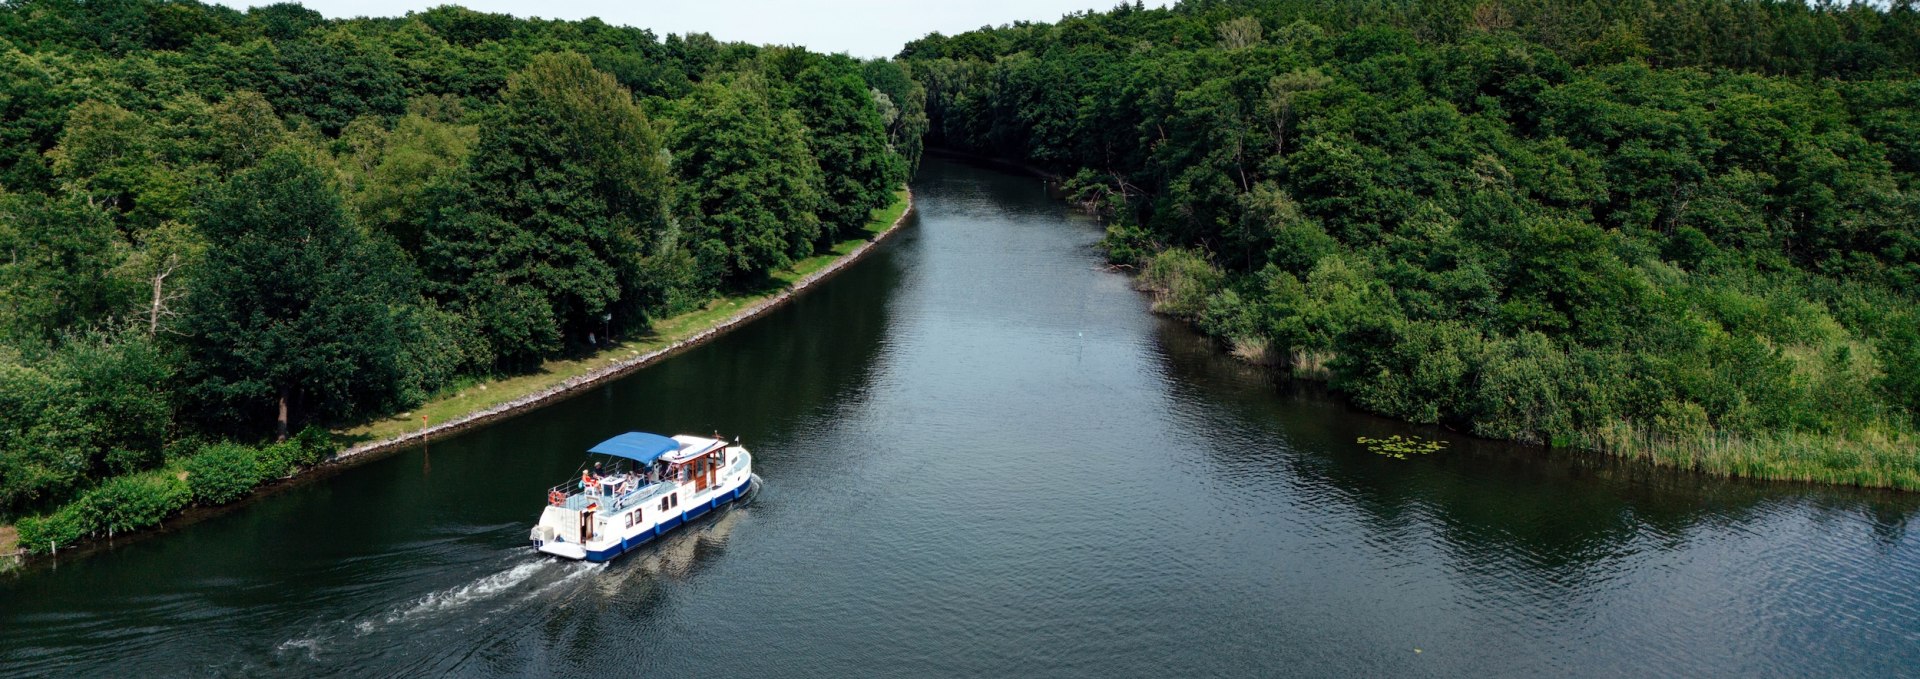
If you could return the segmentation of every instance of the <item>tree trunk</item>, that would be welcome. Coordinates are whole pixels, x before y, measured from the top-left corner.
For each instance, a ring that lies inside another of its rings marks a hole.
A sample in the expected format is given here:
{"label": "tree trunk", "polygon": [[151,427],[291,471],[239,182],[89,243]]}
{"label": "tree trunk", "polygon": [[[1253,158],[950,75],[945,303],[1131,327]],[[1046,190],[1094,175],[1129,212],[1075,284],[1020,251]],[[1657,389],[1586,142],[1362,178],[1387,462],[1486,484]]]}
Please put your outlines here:
{"label": "tree trunk", "polygon": [[179,265],[178,258],[170,253],[152,278],[152,296],[149,311],[149,336],[157,335],[160,318],[173,316],[174,312],[169,307],[169,303],[179,298],[179,293],[166,294],[164,290],[164,282]]}
{"label": "tree trunk", "polygon": [[167,273],[158,273],[152,280],[152,297],[149,318],[149,337],[157,335],[158,321],[162,305],[162,286]]}
{"label": "tree trunk", "polygon": [[277,426],[276,431],[277,435],[276,442],[283,442],[287,439],[289,422],[288,407],[289,398],[287,389],[283,388],[279,392]]}

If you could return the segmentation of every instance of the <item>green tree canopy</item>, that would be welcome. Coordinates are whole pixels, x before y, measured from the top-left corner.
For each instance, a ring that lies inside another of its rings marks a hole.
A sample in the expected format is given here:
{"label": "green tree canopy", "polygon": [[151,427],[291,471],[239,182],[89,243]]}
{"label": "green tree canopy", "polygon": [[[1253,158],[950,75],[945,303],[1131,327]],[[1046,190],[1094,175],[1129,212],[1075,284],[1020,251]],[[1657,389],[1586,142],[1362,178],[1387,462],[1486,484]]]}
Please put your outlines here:
{"label": "green tree canopy", "polygon": [[213,196],[200,227],[211,244],[185,319],[189,360],[186,380],[205,417],[230,423],[272,421],[283,439],[291,422],[312,417],[343,417],[381,405],[392,396],[402,374],[396,305],[404,301],[407,283],[393,251],[367,241],[349,221],[336,188],[305,153],[292,147],[270,152],[257,167],[239,173]]}
{"label": "green tree canopy", "polygon": [[428,267],[451,304],[476,311],[503,361],[521,362],[555,350],[566,337],[583,342],[622,301],[646,296],[644,268],[648,249],[667,245],[667,202],[673,191],[665,153],[657,132],[626,89],[578,53],[543,54],[509,80],[498,108],[483,122],[472,158],[470,199],[459,202],[464,213],[441,221],[429,235],[436,260]]}
{"label": "green tree canopy", "polygon": [[689,98],[679,103],[673,141],[688,221],[695,223],[694,238],[701,261],[717,269],[717,275],[729,278],[755,277],[789,266],[793,260],[809,253],[821,229],[815,211],[823,207],[820,192],[821,172],[807,148],[804,129],[796,113],[774,111],[763,79],[754,74],[736,74],[697,86]]}
{"label": "green tree canopy", "polygon": [[845,239],[864,227],[873,209],[886,205],[894,190],[906,177],[905,161],[888,151],[886,133],[873,98],[858,72],[843,59],[824,58],[802,70],[794,80],[795,103],[809,132],[809,141],[823,173],[825,207],[819,213],[828,235]]}

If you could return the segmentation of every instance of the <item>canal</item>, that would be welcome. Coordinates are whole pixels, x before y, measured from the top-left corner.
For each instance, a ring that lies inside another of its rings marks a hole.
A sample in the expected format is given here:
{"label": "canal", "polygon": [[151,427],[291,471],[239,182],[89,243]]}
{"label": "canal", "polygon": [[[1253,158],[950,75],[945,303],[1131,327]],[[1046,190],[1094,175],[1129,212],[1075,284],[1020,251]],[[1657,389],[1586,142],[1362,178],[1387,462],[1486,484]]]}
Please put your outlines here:
{"label": "canal", "polygon": [[[1703,478],[1577,455],[1478,441],[1362,415],[1317,392],[1234,362],[1182,327],[1153,316],[1128,279],[1101,266],[1098,225],[1049,198],[1038,180],[931,158],[915,180],[919,214],[870,256],[781,309],[717,340],[568,401],[354,467],[165,533],[0,576],[0,675],[116,675],[965,676],[1585,675],[1887,676],[1920,674],[1920,545],[1913,496]],[[570,479],[589,444],[633,430],[741,435],[765,483],[754,497],[609,565],[538,558],[526,543],[549,486]],[[1446,438],[1451,448],[1429,457],[1396,461],[1369,453],[1354,438],[1398,433]]]}

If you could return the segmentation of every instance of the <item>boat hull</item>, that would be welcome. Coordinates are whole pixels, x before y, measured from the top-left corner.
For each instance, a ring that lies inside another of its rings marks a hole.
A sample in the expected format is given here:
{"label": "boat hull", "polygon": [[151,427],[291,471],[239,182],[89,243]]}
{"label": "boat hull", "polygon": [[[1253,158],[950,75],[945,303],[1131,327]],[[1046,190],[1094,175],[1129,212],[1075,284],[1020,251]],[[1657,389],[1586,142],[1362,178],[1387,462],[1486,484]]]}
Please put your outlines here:
{"label": "boat hull", "polygon": [[680,514],[634,536],[622,539],[606,549],[591,550],[583,549],[584,557],[578,557],[590,562],[602,562],[609,561],[669,533],[688,522],[743,497],[750,489],[752,481],[750,476],[731,489],[723,491]]}
{"label": "boat hull", "polygon": [[594,562],[609,561],[667,534],[687,523],[742,498],[752,489],[753,477],[748,473],[735,480],[732,486],[718,491],[698,495],[696,502],[685,507],[675,515],[666,518],[651,526],[623,535],[618,539],[596,540],[583,544],[574,541],[531,539],[532,546],[538,551],[564,558]]}

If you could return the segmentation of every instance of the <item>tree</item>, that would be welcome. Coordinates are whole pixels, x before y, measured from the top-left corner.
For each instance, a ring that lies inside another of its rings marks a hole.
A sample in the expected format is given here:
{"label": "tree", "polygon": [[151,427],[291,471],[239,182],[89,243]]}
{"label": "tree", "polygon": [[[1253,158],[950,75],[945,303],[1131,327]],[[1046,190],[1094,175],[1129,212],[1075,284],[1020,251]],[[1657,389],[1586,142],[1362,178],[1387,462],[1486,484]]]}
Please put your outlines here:
{"label": "tree", "polygon": [[335,30],[322,35],[313,35],[277,43],[276,52],[279,63],[287,74],[285,78],[262,81],[260,88],[290,120],[303,117],[329,133],[336,133],[352,120],[363,114],[395,115],[404,111],[406,101],[402,84],[390,53],[371,45],[352,31]]}
{"label": "tree", "polygon": [[62,86],[66,75],[43,59],[24,53],[0,41],[0,186],[15,190],[39,189],[50,183],[51,174],[42,154],[55,144],[72,97],[69,86]]}
{"label": "tree", "polygon": [[698,224],[696,239],[703,260],[719,263],[718,274],[728,278],[754,277],[789,266],[794,259],[808,255],[821,229],[814,211],[820,207],[821,172],[808,151],[803,128],[795,112],[774,112],[763,80],[755,74],[738,74],[700,85],[679,108],[680,118],[674,129],[675,161],[690,221]]}
{"label": "tree", "polygon": [[864,71],[865,80],[874,91],[877,105],[883,95],[888,103],[897,108],[897,113],[891,117],[883,116],[892,149],[903,158],[908,175],[918,168],[924,147],[924,137],[929,127],[926,102],[927,98],[926,87],[910,76],[906,66],[900,62],[877,59],[865,63]]}
{"label": "tree", "polygon": [[851,68],[836,61],[823,61],[804,69],[795,80],[796,105],[808,130],[810,146],[824,175],[825,206],[820,212],[827,237],[846,238],[864,229],[873,209],[887,205],[894,191],[905,179],[905,162],[888,150],[886,133],[874,102],[863,80]]}
{"label": "tree", "polygon": [[653,125],[625,88],[578,53],[540,55],[524,70],[510,78],[498,108],[484,121],[472,158],[470,200],[464,202],[466,214],[440,220],[428,236],[438,261],[428,264],[438,290],[452,304],[494,320],[484,324],[497,341],[496,353],[508,362],[522,363],[558,348],[560,339],[585,338],[605,326],[604,317],[619,308],[622,323],[639,320],[633,302],[651,295],[644,270],[647,254],[671,246],[666,198],[673,195],[666,154]]}
{"label": "tree", "polygon": [[59,143],[48,154],[53,171],[65,191],[85,197],[91,202],[124,212],[146,208],[146,194],[154,193],[149,185],[167,178],[166,168],[159,166],[145,121],[118,106],[90,99],[73,108],[69,115]]}
{"label": "tree", "polygon": [[253,165],[269,151],[284,142],[287,135],[285,126],[268,101],[256,92],[242,90],[234,92],[213,108],[210,135],[216,159],[223,169],[233,171]]}
{"label": "tree", "polygon": [[[390,132],[380,130],[378,143],[355,151],[355,186],[350,198],[367,226],[389,235],[407,252],[418,252],[439,206],[430,194],[437,188],[465,179],[463,172],[470,159],[470,152],[477,130],[471,126],[446,123],[410,113],[396,122]],[[370,119],[362,119],[377,127]]]}
{"label": "tree", "polygon": [[381,404],[392,395],[402,373],[396,359],[401,350],[395,313],[407,296],[399,262],[389,250],[366,241],[348,218],[336,189],[308,155],[293,147],[271,151],[257,167],[239,173],[213,196],[200,227],[209,243],[218,244],[207,252],[185,320],[189,389],[207,419],[243,424],[266,420],[270,410],[276,436],[284,440],[291,421],[346,416]]}
{"label": "tree", "polygon": [[1235,19],[1222,22],[1217,26],[1221,47],[1228,49],[1243,49],[1254,46],[1260,42],[1262,32],[1259,20],[1252,17],[1240,17]]}
{"label": "tree", "polygon": [[1293,119],[1296,102],[1302,94],[1323,88],[1332,81],[1316,69],[1308,69],[1271,77],[1267,83],[1263,104],[1268,118],[1275,149],[1275,155],[1284,155],[1287,129]]}
{"label": "tree", "polygon": [[108,213],[80,196],[49,198],[39,194],[0,194],[0,301],[0,339],[39,341],[53,339],[61,330],[98,323],[125,307],[134,290],[110,273],[127,253]]}
{"label": "tree", "polygon": [[148,292],[130,315],[145,324],[147,334],[152,337],[164,331],[174,332],[180,309],[190,287],[185,283],[204,255],[208,246],[199,231],[184,223],[169,221],[141,234],[136,248],[117,269],[116,273],[121,279],[137,283]]}

